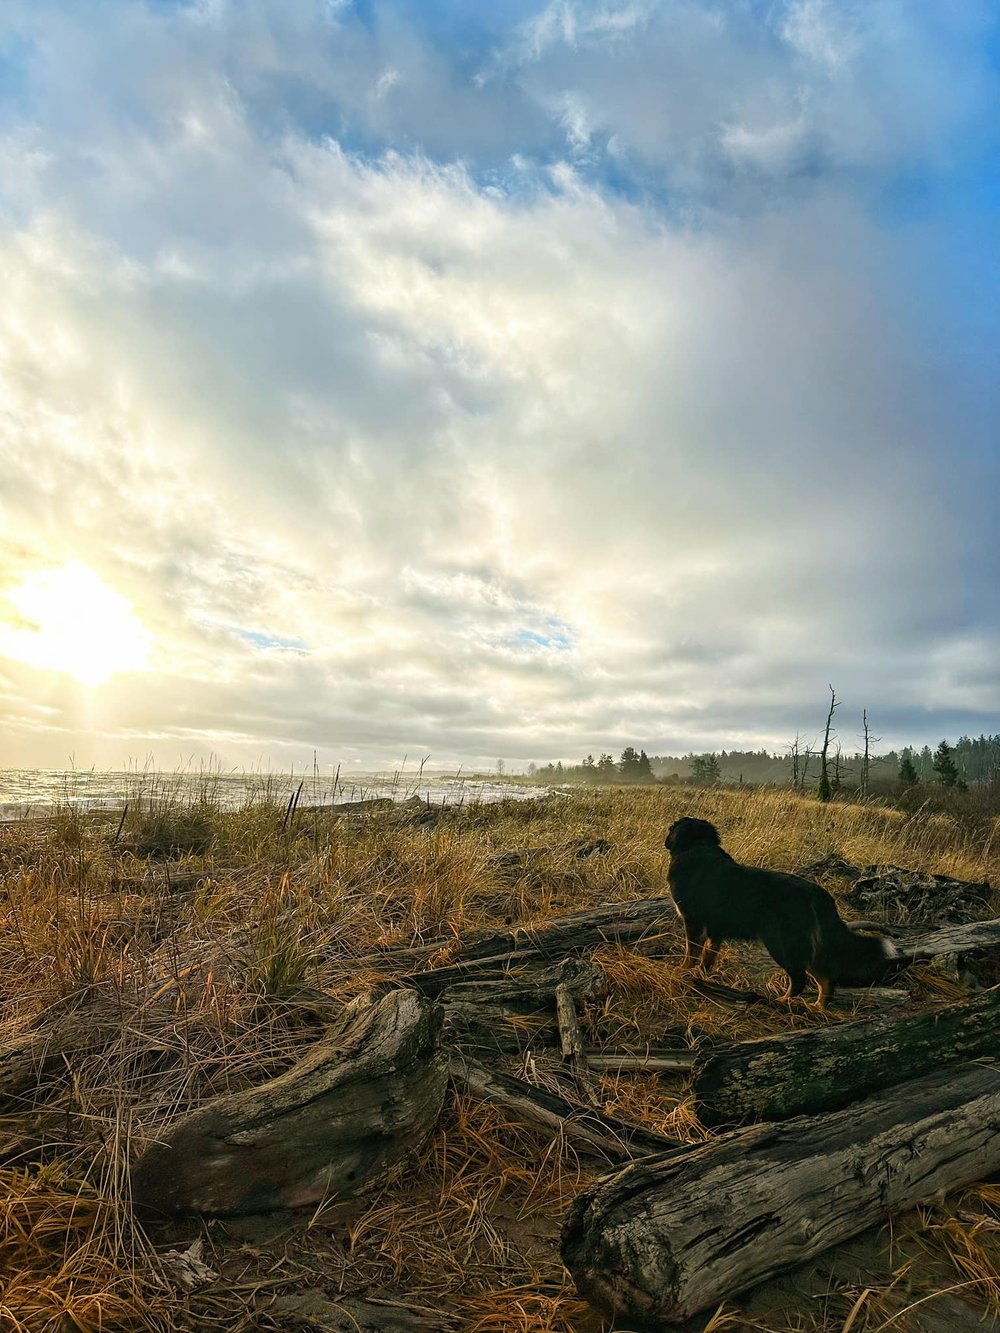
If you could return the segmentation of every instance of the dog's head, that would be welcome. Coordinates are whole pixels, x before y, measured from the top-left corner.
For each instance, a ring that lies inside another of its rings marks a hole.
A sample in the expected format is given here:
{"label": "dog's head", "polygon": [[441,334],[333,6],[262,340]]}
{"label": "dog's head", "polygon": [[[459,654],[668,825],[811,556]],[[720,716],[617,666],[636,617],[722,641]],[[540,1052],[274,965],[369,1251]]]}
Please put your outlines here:
{"label": "dog's head", "polygon": [[668,831],[664,846],[673,853],[681,853],[697,845],[704,844],[716,846],[720,845],[719,835],[713,824],[705,820],[689,817],[684,817],[674,822]]}

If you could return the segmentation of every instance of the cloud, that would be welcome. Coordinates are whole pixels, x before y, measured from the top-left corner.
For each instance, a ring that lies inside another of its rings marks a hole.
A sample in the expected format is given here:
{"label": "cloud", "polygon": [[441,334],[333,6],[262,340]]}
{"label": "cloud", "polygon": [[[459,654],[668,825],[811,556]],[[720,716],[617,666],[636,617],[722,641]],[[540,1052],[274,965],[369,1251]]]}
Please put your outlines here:
{"label": "cloud", "polygon": [[[936,57],[924,32],[905,38],[891,7],[784,6],[764,18],[691,4],[533,7],[507,31],[470,28],[468,44],[435,45],[401,7],[278,7],[260,2],[237,6],[24,8],[29,94],[7,120],[0,262],[9,280],[0,319],[0,410],[4,471],[0,513],[11,571],[81,561],[133,603],[154,641],[150,672],[117,676],[97,694],[6,660],[0,707],[15,762],[50,762],[86,746],[105,763],[151,749],[168,762],[194,747],[238,759],[320,752],[372,765],[421,749],[442,761],[546,758],[641,742],[648,752],[792,736],[824,701],[827,679],[890,740],[933,739],[944,717],[989,730],[991,654],[996,645],[995,567],[978,534],[987,531],[996,391],[940,348],[971,340],[970,307],[929,298],[944,242],[933,226],[891,218],[858,173],[907,167],[976,25],[951,25]],[[919,51],[930,104],[893,132],[882,97],[901,71],[873,68],[900,44]],[[975,58],[967,91],[929,136],[931,157],[978,111]],[[610,137],[617,139],[619,183],[609,180]]]}

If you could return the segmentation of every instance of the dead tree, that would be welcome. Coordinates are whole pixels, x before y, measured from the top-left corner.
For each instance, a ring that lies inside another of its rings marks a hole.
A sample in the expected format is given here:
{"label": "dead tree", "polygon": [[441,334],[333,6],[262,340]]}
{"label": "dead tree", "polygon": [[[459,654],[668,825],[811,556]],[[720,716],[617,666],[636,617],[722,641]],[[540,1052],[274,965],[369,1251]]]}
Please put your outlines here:
{"label": "dead tree", "polygon": [[872,743],[876,744],[883,738],[871,736],[867,716],[867,712],[863,709],[863,727],[864,747],[860,788],[860,795],[863,799],[868,796],[871,748]]}
{"label": "dead tree", "polygon": [[788,751],[792,766],[792,781],[793,789],[798,789],[799,782],[800,733],[797,730],[794,741],[785,747]]}
{"label": "dead tree", "polygon": [[832,791],[828,773],[828,754],[831,736],[831,730],[834,711],[839,704],[835,696],[834,688],[830,684],[831,702],[826,722],[823,745],[820,753],[821,771],[817,792],[819,799],[824,802],[829,801],[831,797]]}

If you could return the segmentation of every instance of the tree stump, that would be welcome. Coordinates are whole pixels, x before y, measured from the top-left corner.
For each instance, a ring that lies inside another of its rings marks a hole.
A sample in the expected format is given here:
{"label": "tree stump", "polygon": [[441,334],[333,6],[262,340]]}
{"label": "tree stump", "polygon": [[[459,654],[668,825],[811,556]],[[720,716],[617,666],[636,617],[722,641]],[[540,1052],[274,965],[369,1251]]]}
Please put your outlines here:
{"label": "tree stump", "polygon": [[301,1061],[276,1079],[234,1095],[218,1098],[181,1119],[139,1158],[132,1169],[133,1200],[143,1213],[165,1215],[204,1214],[227,1216],[299,1207],[351,1195],[382,1175],[420,1141],[439,1116],[447,1079],[447,1058],[440,1045],[441,1009],[405,988],[374,1001],[365,997],[349,1006],[346,1025],[318,1043]]}
{"label": "tree stump", "polygon": [[817,1254],[881,1221],[887,1215],[1000,1170],[1000,1062],[984,1061],[934,1073],[837,1113],[737,1131],[680,1155],[644,1159],[606,1177],[581,1193],[570,1208],[563,1230],[562,1256],[582,1295],[603,1311],[637,1327],[653,1329],[686,1318]]}

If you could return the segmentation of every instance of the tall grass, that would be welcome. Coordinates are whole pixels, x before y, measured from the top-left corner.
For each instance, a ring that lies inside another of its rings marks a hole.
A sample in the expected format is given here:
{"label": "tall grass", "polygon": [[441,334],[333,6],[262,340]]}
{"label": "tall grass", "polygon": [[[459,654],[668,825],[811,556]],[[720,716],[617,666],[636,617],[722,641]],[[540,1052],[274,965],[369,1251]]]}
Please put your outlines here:
{"label": "tall grass", "polygon": [[[83,812],[67,804],[48,819],[0,826],[0,1046],[72,1016],[89,1036],[65,1061],[40,1064],[37,1085],[3,1115],[9,1167],[0,1178],[0,1248],[7,1239],[0,1330],[165,1328],[198,1318],[193,1298],[168,1291],[129,1208],[126,1162],[170,1122],[214,1095],[248,1086],[287,1068],[344,1001],[415,963],[446,962],[469,931],[542,921],[556,914],[665,892],[664,830],[674,818],[692,814],[717,823],[728,851],[750,863],[792,871],[832,851],[857,864],[895,864],[997,883],[1000,867],[996,822],[925,806],[901,811],[876,802],[826,804],[784,791],[672,787],[588,789],[537,799],[464,804],[429,827],[408,824],[389,810],[344,817],[308,808],[289,818],[287,793],[262,789],[241,809],[228,809],[208,780],[191,800],[146,774],[126,812]],[[582,1332],[599,1327],[567,1288],[555,1245],[559,1211],[586,1176],[569,1147],[510,1126],[488,1108],[459,1101],[447,1113],[418,1171],[352,1208],[324,1211],[297,1233],[304,1253],[316,1253],[348,1291],[368,1283],[408,1291],[419,1305],[435,1292],[469,1329]],[[643,1049],[668,1031],[743,1036],[831,1021],[802,1009],[741,1012],[692,994],[676,970],[681,945],[674,918],[663,921],[663,959],[611,947],[600,952],[610,990],[584,1017],[594,1043]],[[622,1075],[601,1084],[610,1111],[695,1142],[706,1134],[691,1114],[682,1079]],[[211,1318],[234,1328],[254,1299],[254,1282],[274,1282],[271,1250],[253,1260],[220,1240],[212,1265],[224,1271]],[[766,988],[772,968],[760,950],[725,954],[722,979]],[[949,1224],[943,1233],[956,1271],[981,1273],[983,1247],[962,1249]],[[537,1050],[528,1076],[560,1087],[559,1061]],[[574,844],[600,837],[612,843],[608,854],[579,860]],[[853,1327],[867,1328],[867,1300]]]}

